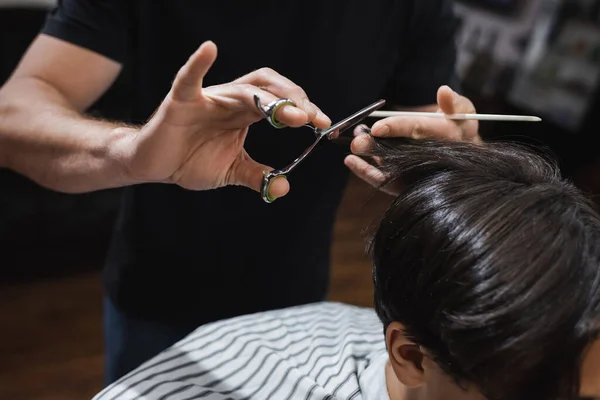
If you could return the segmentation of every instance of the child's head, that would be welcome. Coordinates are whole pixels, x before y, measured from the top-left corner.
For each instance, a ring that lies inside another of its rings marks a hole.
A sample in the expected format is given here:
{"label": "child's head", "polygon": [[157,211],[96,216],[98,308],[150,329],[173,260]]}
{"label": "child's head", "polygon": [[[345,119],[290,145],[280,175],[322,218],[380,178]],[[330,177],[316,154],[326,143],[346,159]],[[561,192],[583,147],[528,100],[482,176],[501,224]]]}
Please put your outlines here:
{"label": "child's head", "polygon": [[561,178],[557,166],[515,145],[501,144],[476,145],[453,142],[408,141],[399,143],[382,141],[377,144],[377,153],[384,161],[383,169],[393,179],[401,179],[405,189],[385,214],[371,243],[374,265],[375,307],[386,329],[386,341],[394,374],[405,386],[426,389],[428,400],[451,398],[503,400],[538,399],[576,399],[580,397],[600,397],[600,219],[590,204],[575,187]]}

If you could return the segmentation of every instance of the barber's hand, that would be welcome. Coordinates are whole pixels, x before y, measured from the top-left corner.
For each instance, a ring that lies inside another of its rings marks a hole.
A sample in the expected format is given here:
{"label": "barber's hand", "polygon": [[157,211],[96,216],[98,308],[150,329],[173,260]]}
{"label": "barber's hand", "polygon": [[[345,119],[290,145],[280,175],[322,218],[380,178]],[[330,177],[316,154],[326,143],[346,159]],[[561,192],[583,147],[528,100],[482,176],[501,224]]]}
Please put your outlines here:
{"label": "barber's hand", "polygon": [[[243,147],[249,126],[263,118],[256,107],[253,98],[256,93],[264,105],[280,98],[291,98],[298,107],[284,106],[276,112],[276,120],[292,127],[299,127],[310,121],[317,127],[326,128],[332,123],[316,106],[309,101],[305,92],[288,79],[269,69],[260,69],[230,83],[203,88],[203,79],[216,59],[217,49],[214,43],[206,42],[190,58],[177,75],[169,94],[150,120],[132,140],[125,151],[124,162],[133,179],[140,182],[156,182],[173,183],[190,190],[207,190],[229,185],[243,185],[259,192],[264,171],[273,169],[254,161],[246,152]],[[285,195],[289,190],[289,183],[283,178],[278,178],[271,183],[269,195],[275,198]]]}
{"label": "barber's hand", "polygon": [[[456,121],[452,120],[422,117],[390,117],[376,122],[371,129],[371,136],[364,131],[365,126],[360,126],[355,129],[355,137],[351,145],[351,149],[354,154],[347,157],[345,163],[356,175],[368,183],[379,188],[385,181],[385,176],[378,168],[357,156],[369,156],[373,141],[372,137],[404,137],[416,139],[431,139],[465,141],[478,143],[482,142],[478,132],[478,121]],[[437,99],[439,108],[437,112],[448,114],[469,113],[475,113],[475,108],[472,102],[465,97],[461,96],[445,85],[438,90]],[[400,193],[400,183],[392,184],[381,189],[386,193],[396,196]]]}

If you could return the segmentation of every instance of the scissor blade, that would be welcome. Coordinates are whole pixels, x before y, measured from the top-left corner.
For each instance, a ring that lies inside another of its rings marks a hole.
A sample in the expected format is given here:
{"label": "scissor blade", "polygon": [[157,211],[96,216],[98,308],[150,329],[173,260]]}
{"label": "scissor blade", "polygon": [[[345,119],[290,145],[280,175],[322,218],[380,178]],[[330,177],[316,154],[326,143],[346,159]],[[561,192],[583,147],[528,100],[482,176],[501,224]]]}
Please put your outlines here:
{"label": "scissor blade", "polygon": [[368,117],[372,112],[384,106],[386,101],[382,99],[368,106],[346,118],[328,128],[321,133],[322,136],[327,136],[331,140],[337,139],[341,133],[352,127]]}

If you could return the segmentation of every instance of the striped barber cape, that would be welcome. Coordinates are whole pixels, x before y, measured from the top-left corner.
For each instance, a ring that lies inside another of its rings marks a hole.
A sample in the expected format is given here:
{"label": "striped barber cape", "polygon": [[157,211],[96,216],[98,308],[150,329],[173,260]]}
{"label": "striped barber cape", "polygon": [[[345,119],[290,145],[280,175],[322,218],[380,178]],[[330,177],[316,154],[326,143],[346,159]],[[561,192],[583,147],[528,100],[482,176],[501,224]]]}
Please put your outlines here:
{"label": "striped barber cape", "polygon": [[299,399],[313,400],[320,399],[388,400],[385,379],[385,364],[387,360],[382,324],[372,309],[329,302],[325,302],[243,316],[204,325],[176,344],[142,365],[95,396],[93,400],[179,400],[206,399],[210,400]]}

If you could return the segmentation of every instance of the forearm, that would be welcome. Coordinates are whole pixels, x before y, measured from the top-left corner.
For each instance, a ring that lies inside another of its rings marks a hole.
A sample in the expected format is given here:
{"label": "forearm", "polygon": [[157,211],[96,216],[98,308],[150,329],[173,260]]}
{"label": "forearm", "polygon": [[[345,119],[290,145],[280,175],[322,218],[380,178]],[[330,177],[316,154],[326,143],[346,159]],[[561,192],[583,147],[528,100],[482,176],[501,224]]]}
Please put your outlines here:
{"label": "forearm", "polygon": [[71,193],[78,193],[124,186],[136,183],[129,178],[124,161],[124,151],[130,138],[137,133],[135,129],[111,123],[88,119],[72,108],[59,92],[43,82],[32,78],[12,80],[0,90],[0,166],[11,169],[52,190]]}

